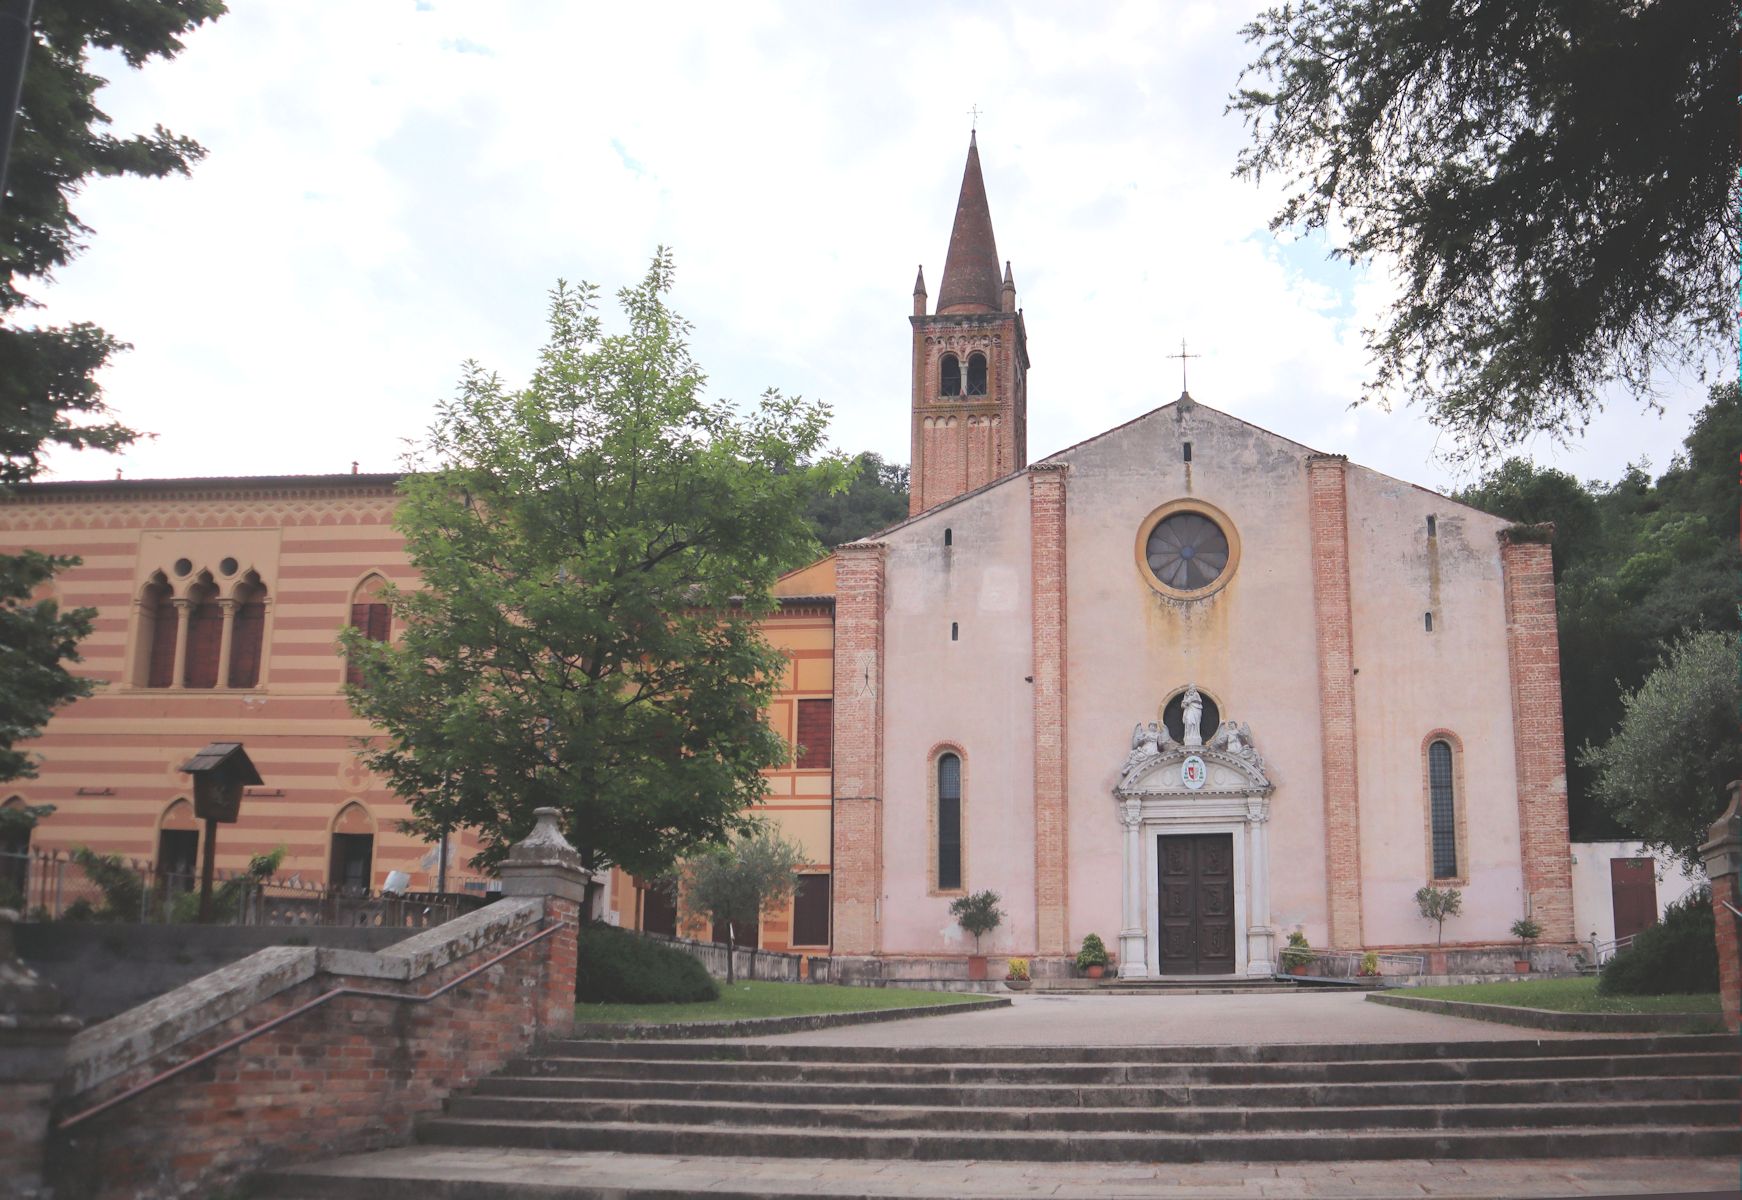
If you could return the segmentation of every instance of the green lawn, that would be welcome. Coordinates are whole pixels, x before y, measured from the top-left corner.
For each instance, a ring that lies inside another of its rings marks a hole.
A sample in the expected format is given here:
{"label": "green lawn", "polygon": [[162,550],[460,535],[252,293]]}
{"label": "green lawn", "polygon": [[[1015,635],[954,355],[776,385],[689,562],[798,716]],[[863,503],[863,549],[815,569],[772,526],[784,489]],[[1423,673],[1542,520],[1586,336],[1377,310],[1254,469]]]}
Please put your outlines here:
{"label": "green lawn", "polygon": [[653,1004],[577,1004],[576,1021],[591,1023],[604,1022],[659,1023],[717,1021],[877,1010],[927,1005],[954,1004],[981,997],[969,994],[890,988],[869,988],[797,983],[739,981],[729,987],[721,982],[721,999],[712,1002]]}
{"label": "green lawn", "polygon": [[1599,996],[1596,990],[1597,980],[1594,976],[1400,989],[1398,995],[1569,1012],[1611,1013],[1716,1013],[1721,1011],[1718,994],[1642,996]]}

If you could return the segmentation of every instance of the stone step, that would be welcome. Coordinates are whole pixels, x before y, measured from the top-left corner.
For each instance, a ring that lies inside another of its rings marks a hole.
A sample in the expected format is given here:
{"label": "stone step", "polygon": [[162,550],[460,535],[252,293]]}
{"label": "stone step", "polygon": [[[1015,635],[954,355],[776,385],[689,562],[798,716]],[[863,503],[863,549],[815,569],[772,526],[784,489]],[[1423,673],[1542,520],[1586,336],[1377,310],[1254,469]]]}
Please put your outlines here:
{"label": "stone step", "polygon": [[451,1102],[450,1117],[510,1121],[800,1127],[815,1130],[918,1130],[967,1133],[1186,1133],[1213,1135],[1241,1132],[1306,1132],[1589,1128],[1620,1125],[1735,1126],[1737,1111],[1736,1099],[1575,1103],[1362,1106],[1212,1107],[926,1107],[915,1105],[775,1105],[710,1099],[705,1101],[562,1099],[515,1096],[468,1096]]}
{"label": "stone step", "polygon": [[1626,1104],[1641,1101],[1737,1101],[1738,1087],[1735,1072],[1711,1075],[1641,1076],[1481,1081],[1376,1081],[1353,1083],[1299,1083],[1072,1086],[991,1086],[786,1082],[712,1082],[503,1075],[479,1081],[472,1095],[560,1099],[719,1101],[771,1105],[927,1105],[931,1106],[1101,1108],[1158,1107],[1189,1104],[1198,1107],[1270,1107],[1323,1105],[1354,1107],[1412,1104],[1543,1104],[1556,1102]]}
{"label": "stone step", "polygon": [[1165,1133],[984,1131],[967,1138],[954,1131],[853,1131],[768,1125],[722,1127],[696,1124],[645,1125],[611,1121],[565,1122],[439,1117],[420,1123],[417,1136],[425,1144],[556,1150],[610,1150],[623,1153],[870,1159],[1072,1161],[1232,1162],[1571,1157],[1591,1156],[1700,1157],[1742,1153],[1742,1132],[1733,1127],[1637,1124],[1546,1130],[1516,1128],[1419,1131],[1345,1131],[1333,1137],[1302,1137],[1296,1132],[1201,1134]]}
{"label": "stone step", "polygon": [[1046,1085],[1183,1084],[1290,1082],[1437,1081],[1518,1078],[1581,1078],[1646,1075],[1735,1075],[1736,1056],[1719,1054],[1673,1054],[1653,1056],[1502,1058],[1452,1058],[1413,1062],[1386,1059],[1316,1062],[1198,1063],[944,1063],[936,1065],[822,1062],[791,1063],[669,1059],[646,1061],[545,1056],[527,1062],[524,1066],[545,1076],[657,1080],[985,1085],[990,1084]]}
{"label": "stone step", "polygon": [[1520,1038],[1459,1042],[1333,1043],[1292,1043],[1211,1045],[999,1046],[840,1046],[747,1042],[742,1040],[637,1040],[559,1039],[548,1044],[543,1055],[575,1058],[648,1060],[669,1059],[779,1062],[966,1063],[1118,1062],[1125,1063],[1306,1062],[1395,1059],[1409,1061],[1452,1058],[1560,1057],[1707,1053],[1728,1055],[1742,1065],[1734,1036],[1722,1034],[1616,1035],[1589,1034],[1571,1037]]}

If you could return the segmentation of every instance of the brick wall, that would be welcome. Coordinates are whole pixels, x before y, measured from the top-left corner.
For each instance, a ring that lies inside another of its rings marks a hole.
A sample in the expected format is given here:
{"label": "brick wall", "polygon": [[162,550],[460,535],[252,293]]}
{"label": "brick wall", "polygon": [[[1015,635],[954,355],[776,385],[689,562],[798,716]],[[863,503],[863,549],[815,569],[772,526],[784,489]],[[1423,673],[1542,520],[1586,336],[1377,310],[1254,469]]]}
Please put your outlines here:
{"label": "brick wall", "polygon": [[1570,942],[1575,936],[1574,927],[1557,622],[1551,546],[1544,538],[1553,527],[1534,527],[1527,536],[1504,530],[1500,533],[1519,812],[1521,868],[1531,914],[1542,925],[1544,942]]}
{"label": "brick wall", "polygon": [[1346,456],[1314,454],[1307,463],[1320,708],[1329,944],[1335,948],[1357,948],[1363,945],[1357,748],[1347,515]]}
{"label": "brick wall", "polygon": [[[259,999],[221,1022],[66,1096],[56,1114],[62,1120],[338,986],[425,996],[533,933],[541,915],[569,925],[427,1004],[358,996],[341,996],[51,1139],[51,1174],[59,1195],[118,1200],[216,1192],[248,1172],[302,1159],[405,1143],[417,1115],[438,1111],[445,1097],[525,1052],[540,1033],[564,1031],[572,1022],[576,957],[573,902],[553,897],[542,902],[513,902],[518,917],[441,965],[402,980],[322,970]],[[492,914],[486,909],[407,942],[401,955],[303,950],[336,963],[382,960],[416,963],[417,944],[463,935]],[[88,1060],[74,1069],[74,1079],[92,1074]]]}
{"label": "brick wall", "polygon": [[836,586],[834,744],[835,810],[833,860],[833,955],[872,954],[879,948],[877,903],[882,887],[881,850],[881,816],[883,760],[883,672],[885,547],[880,543],[851,543],[837,549]]}
{"label": "brick wall", "polygon": [[1066,574],[1066,470],[1061,464],[1029,467],[1032,573],[1032,592],[1036,950],[1044,956],[1068,953],[1068,883],[1067,740],[1068,698],[1065,668],[1068,658]]}

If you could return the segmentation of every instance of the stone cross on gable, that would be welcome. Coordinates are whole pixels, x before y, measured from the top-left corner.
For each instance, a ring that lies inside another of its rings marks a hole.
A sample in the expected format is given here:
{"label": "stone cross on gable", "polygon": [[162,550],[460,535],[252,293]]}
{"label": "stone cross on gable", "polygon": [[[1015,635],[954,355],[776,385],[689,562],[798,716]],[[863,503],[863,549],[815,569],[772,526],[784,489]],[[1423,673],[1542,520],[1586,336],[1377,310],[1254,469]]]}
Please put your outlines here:
{"label": "stone cross on gable", "polygon": [[1202,356],[1195,354],[1188,354],[1186,350],[1186,341],[1182,337],[1180,353],[1176,354],[1171,354],[1163,357],[1180,359],[1182,364],[1182,395],[1188,391],[1186,384],[1187,378],[1187,359]]}

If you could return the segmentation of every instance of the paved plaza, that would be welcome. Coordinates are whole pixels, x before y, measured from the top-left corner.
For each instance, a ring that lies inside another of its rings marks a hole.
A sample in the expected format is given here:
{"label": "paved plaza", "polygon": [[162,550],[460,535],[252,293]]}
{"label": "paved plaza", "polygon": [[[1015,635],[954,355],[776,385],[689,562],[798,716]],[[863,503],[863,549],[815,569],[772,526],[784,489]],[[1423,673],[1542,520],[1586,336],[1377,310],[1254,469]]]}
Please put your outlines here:
{"label": "paved plaza", "polygon": [[1547,1040],[1594,1035],[1558,1033],[1413,1011],[1367,1003],[1361,993],[1312,991],[1209,995],[1131,996],[1016,995],[1010,1008],[843,1027],[750,1039],[787,1044],[875,1046],[1038,1045],[1187,1045],[1279,1043]]}
{"label": "paved plaza", "polygon": [[1173,1164],[852,1161],[816,1158],[718,1157],[417,1146],[331,1161],[298,1171],[300,1180],[358,1181],[387,1180],[428,1181],[428,1196],[548,1196],[552,1198],[722,1196],[986,1198],[997,1197],[1052,1197],[1058,1200],[1228,1198],[1232,1200],[1380,1200],[1393,1197],[1492,1198],[1590,1197],[1735,1191],[1738,1173],[1736,1163],[1651,1159],[1480,1161],[1402,1161],[1281,1164]]}

